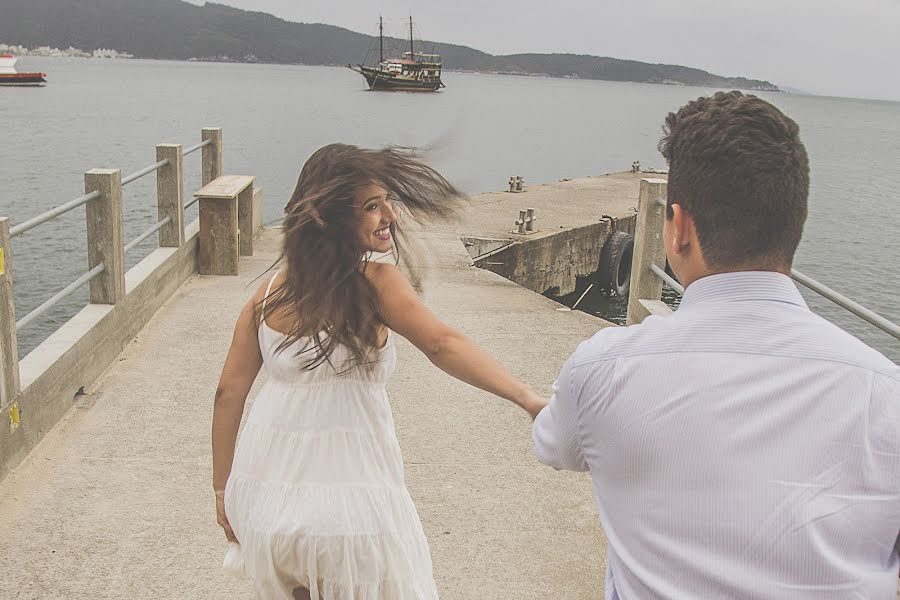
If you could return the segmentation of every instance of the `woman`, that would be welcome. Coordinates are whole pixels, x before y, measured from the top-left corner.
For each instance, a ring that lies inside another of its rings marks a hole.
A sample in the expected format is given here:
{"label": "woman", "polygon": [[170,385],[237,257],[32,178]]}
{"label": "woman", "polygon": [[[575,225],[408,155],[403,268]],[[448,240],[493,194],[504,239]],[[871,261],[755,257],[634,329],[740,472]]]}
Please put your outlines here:
{"label": "woman", "polygon": [[[546,403],[470,340],[443,323],[422,304],[409,280],[395,265],[368,261],[372,253],[400,252],[397,215],[401,210],[414,218],[450,215],[460,195],[440,174],[397,149],[368,150],[337,144],[321,148],[305,163],[286,211],[281,269],[265,282],[241,312],[216,394],[213,421],[213,480],[219,522],[231,544],[225,564],[249,575],[259,599],[304,598],[332,600],[416,600],[437,598],[427,540],[404,482],[403,467],[385,387],[397,361],[392,331],[407,338],[440,368],[456,378],[516,403],[534,416]],[[235,451],[235,442],[246,398],[262,364],[268,376],[253,405]]]}

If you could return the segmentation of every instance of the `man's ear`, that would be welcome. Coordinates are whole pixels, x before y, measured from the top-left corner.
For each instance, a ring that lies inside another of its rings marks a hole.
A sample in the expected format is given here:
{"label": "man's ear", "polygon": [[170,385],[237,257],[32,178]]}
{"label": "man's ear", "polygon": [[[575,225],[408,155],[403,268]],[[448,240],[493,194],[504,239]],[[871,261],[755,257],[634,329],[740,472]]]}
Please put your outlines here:
{"label": "man's ear", "polygon": [[668,249],[675,255],[682,255],[689,247],[691,243],[691,234],[693,230],[693,220],[685,212],[680,204],[673,203],[669,206],[673,214],[671,218],[671,247]]}
{"label": "man's ear", "polygon": [[695,262],[697,267],[704,272],[709,271],[700,242],[694,217],[679,204],[672,204],[671,240],[670,246],[667,250],[683,259]]}

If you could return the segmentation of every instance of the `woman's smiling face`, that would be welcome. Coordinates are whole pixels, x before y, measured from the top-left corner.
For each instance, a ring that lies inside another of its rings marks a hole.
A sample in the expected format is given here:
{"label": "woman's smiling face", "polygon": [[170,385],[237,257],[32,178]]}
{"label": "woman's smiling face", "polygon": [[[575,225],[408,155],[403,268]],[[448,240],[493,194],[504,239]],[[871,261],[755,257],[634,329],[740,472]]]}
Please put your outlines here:
{"label": "woman's smiling face", "polygon": [[356,192],[355,199],[355,210],[357,217],[357,234],[358,242],[362,250],[383,253],[392,251],[392,238],[390,226],[397,220],[388,191],[384,188],[376,184],[368,184],[359,187]]}

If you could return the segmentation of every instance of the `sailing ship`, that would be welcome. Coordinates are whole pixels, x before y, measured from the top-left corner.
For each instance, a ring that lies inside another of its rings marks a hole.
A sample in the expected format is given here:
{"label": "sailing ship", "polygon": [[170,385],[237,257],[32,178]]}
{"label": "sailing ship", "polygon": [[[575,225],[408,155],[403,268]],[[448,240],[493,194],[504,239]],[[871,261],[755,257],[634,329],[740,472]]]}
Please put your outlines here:
{"label": "sailing ship", "polygon": [[15,67],[17,60],[13,55],[7,54],[0,54],[0,86],[44,86],[46,83],[46,73],[36,72],[28,72],[18,73]]}
{"label": "sailing ship", "polygon": [[384,58],[383,20],[379,17],[379,63],[374,66],[359,64],[355,66],[347,64],[349,68],[363,75],[371,91],[420,91],[435,92],[445,87],[441,80],[441,55],[418,52],[414,50],[412,17],[410,17],[410,26],[409,49],[399,58]]}

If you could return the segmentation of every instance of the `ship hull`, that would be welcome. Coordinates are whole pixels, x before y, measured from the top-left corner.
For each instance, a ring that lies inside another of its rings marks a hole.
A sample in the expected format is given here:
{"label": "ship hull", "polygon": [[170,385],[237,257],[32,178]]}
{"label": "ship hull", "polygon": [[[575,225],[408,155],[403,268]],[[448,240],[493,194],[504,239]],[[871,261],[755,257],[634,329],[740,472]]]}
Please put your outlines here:
{"label": "ship hull", "polygon": [[43,73],[15,73],[13,74],[0,74],[0,86],[36,87],[46,85],[46,80]]}
{"label": "ship hull", "polygon": [[354,69],[364,77],[370,90],[375,91],[395,91],[418,92],[435,92],[444,86],[440,79],[434,80],[426,80],[422,81],[418,80],[401,78],[387,72],[366,67],[360,65],[358,68]]}

